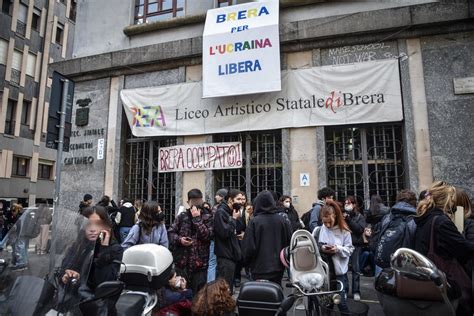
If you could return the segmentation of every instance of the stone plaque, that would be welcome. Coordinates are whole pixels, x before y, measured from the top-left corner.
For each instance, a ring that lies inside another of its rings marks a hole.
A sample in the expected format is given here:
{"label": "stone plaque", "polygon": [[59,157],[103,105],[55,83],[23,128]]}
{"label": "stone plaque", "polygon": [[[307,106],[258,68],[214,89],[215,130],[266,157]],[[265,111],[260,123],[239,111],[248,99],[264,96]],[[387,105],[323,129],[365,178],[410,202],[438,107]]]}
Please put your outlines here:
{"label": "stone plaque", "polygon": [[88,125],[89,115],[89,108],[78,108],[76,111],[76,126],[86,126]]}

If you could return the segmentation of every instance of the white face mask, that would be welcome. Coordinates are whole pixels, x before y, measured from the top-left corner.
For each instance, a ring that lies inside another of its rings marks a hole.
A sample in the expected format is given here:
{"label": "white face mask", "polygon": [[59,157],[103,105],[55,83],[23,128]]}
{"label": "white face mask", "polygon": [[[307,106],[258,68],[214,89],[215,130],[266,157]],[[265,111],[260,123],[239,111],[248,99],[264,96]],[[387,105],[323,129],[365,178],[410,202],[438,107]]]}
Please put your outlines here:
{"label": "white face mask", "polygon": [[285,208],[290,208],[290,204],[291,206],[290,202],[284,202],[283,204]]}
{"label": "white face mask", "polygon": [[344,210],[345,208],[345,211],[351,212],[353,210],[353,206],[351,205],[345,205]]}

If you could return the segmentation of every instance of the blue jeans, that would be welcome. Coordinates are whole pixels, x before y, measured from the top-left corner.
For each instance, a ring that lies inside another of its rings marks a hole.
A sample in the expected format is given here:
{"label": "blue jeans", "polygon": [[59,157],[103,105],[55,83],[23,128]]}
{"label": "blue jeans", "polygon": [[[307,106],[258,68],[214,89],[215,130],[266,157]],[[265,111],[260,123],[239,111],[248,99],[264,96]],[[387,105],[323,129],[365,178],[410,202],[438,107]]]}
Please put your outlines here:
{"label": "blue jeans", "polygon": [[352,254],[350,258],[352,267],[352,294],[360,293],[360,273],[359,258],[361,250],[361,246],[355,246],[354,252]]}
{"label": "blue jeans", "polygon": [[26,238],[21,237],[17,238],[13,246],[13,261],[15,266],[27,266],[28,262],[28,253],[27,253],[29,245],[29,239],[27,238]]}
{"label": "blue jeans", "polygon": [[207,277],[207,281],[208,283],[213,281],[217,278],[216,277],[217,260],[214,250],[215,243],[214,240],[211,240],[210,246],[209,257],[208,268]]}
{"label": "blue jeans", "polygon": [[340,312],[343,313],[350,313],[349,309],[347,305],[347,294],[349,291],[349,282],[348,278],[347,273],[345,274],[340,276],[336,276],[336,280],[341,281],[343,284],[344,288],[344,292],[342,293],[341,294],[341,300],[340,304],[337,305]]}
{"label": "blue jeans", "polygon": [[131,229],[131,227],[120,227],[119,229],[121,241],[122,243],[125,240],[129,233]]}

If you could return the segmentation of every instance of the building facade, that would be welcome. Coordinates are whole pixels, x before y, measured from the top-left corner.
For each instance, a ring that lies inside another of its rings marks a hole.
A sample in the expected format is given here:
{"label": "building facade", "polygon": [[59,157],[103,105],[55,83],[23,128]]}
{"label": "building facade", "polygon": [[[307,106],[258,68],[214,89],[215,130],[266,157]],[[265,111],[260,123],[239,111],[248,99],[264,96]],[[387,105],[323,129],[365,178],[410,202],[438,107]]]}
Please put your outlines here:
{"label": "building facade", "polygon": [[9,201],[17,201],[25,205],[34,205],[38,199],[46,199],[52,202],[54,187],[54,172],[56,156],[56,150],[46,148],[45,142],[48,123],[48,114],[51,86],[52,71],[49,67],[50,63],[64,60],[72,56],[73,39],[76,16],[76,0],[5,0],[0,3],[0,128],[0,198]]}
{"label": "building facade", "polygon": [[[76,144],[78,149],[69,152],[62,163],[61,202],[74,209],[84,193],[91,193],[96,199],[105,193],[116,199],[123,197],[158,200],[171,215],[181,205],[186,205],[186,192],[193,187],[201,188],[210,202],[219,187],[240,188],[252,199],[260,191],[266,189],[292,196],[295,207],[301,213],[307,211],[315,200],[317,190],[325,186],[334,187],[338,199],[355,194],[366,206],[372,194],[379,194],[387,205],[392,205],[397,191],[407,187],[417,192],[427,188],[434,179],[445,180],[473,194],[473,132],[469,126],[473,119],[474,29],[474,6],[471,1],[441,2],[435,1],[355,2],[307,1],[280,1],[280,46],[282,71],[325,66],[337,66],[388,59],[398,60],[403,109],[403,120],[382,123],[315,126],[185,136],[149,137],[132,136],[119,93],[124,89],[146,88],[202,81],[202,34],[207,10],[220,6],[237,4],[230,1],[187,1],[115,0],[113,8],[105,1],[83,1],[79,3],[72,59],[52,64],[54,69],[75,81],[74,112],[81,100],[89,100],[88,124],[77,126],[77,115],[73,115],[71,144]],[[242,142],[244,165],[238,169],[166,173],[158,173],[158,149],[178,144],[194,144],[236,141]],[[305,174],[310,180],[303,184],[300,177]]]}

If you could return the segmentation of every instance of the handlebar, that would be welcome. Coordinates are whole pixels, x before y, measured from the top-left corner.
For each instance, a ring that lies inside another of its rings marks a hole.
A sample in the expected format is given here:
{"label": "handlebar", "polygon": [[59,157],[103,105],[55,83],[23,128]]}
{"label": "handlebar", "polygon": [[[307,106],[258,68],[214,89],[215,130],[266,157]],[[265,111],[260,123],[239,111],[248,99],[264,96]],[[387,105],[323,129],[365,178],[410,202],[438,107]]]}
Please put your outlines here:
{"label": "handlebar", "polygon": [[312,293],[308,293],[297,284],[292,284],[292,287],[296,288],[302,295],[307,296],[329,295],[332,294],[338,294],[344,290],[344,286],[342,282],[338,280],[335,281],[340,285],[340,289],[329,291],[324,291]]}

